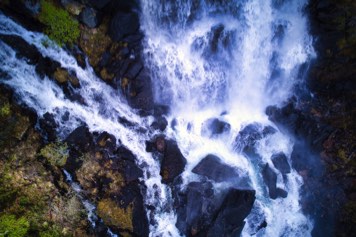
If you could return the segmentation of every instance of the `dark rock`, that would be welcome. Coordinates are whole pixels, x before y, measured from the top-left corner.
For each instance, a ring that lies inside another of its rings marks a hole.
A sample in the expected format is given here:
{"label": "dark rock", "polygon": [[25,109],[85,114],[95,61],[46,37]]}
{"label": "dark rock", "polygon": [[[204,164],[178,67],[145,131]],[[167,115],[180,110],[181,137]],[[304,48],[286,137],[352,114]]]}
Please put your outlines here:
{"label": "dark rock", "polygon": [[254,123],[246,126],[239,132],[235,140],[235,149],[239,151],[243,151],[248,152],[246,151],[254,150],[254,146],[257,141],[263,138],[263,128],[260,124],[256,123]]}
{"label": "dark rock", "polygon": [[129,104],[132,108],[139,109],[144,113],[150,114],[153,110],[154,107],[153,96],[152,88],[151,83],[151,79],[147,71],[143,70],[140,73],[131,84],[130,89],[130,93],[128,99]]}
{"label": "dark rock", "polygon": [[163,132],[166,128],[168,125],[168,124],[167,120],[163,117],[158,117],[151,125],[152,128],[156,130],[159,130]]}
{"label": "dark rock", "polygon": [[80,13],[79,18],[79,20],[84,24],[90,28],[94,28],[100,25],[102,18],[101,14],[93,8],[87,7]]}
{"label": "dark rock", "polygon": [[110,3],[111,0],[87,0],[88,4],[98,9],[102,9],[103,8]]}
{"label": "dark rock", "polygon": [[214,155],[210,154],[203,159],[198,163],[198,165],[193,168],[192,172],[206,177],[216,182],[220,182],[229,181],[236,179],[239,177],[238,173],[234,168],[227,165],[222,162],[220,158]]}
{"label": "dark rock", "polygon": [[134,155],[131,151],[124,147],[120,147],[117,151],[117,153],[119,156],[121,160],[122,173],[123,173],[127,182],[138,181],[139,178],[143,177],[143,171],[139,168],[135,162],[136,159]]}
{"label": "dark rock", "polygon": [[75,149],[78,151],[83,153],[89,151],[89,150],[93,143],[93,139],[92,135],[89,131],[88,127],[86,126],[82,126],[78,127],[68,135],[68,136],[65,140],[65,141],[70,147]]}
{"label": "dark rock", "polygon": [[13,35],[0,35],[0,39],[11,47],[16,51],[16,55],[17,57],[26,59],[27,62],[31,64],[36,64],[42,56],[35,46],[29,44],[23,39],[19,36]]}
{"label": "dark rock", "polygon": [[262,173],[263,179],[268,188],[270,198],[273,199],[280,197],[284,198],[287,197],[287,192],[279,188],[278,189],[276,185],[277,183],[277,174],[270,168],[268,164],[266,164],[262,171]]}
{"label": "dark rock", "polygon": [[123,0],[111,0],[111,2],[106,6],[104,10],[107,12],[115,12],[119,11],[124,12],[130,12],[139,10],[139,1],[137,0],[129,0],[131,1]]}
{"label": "dark rock", "polygon": [[113,153],[116,147],[116,139],[113,135],[106,132],[104,132],[100,134],[96,140],[96,141],[99,146],[99,147],[104,148],[112,153]]}
{"label": "dark rock", "polygon": [[60,67],[60,63],[54,61],[47,57],[40,57],[36,65],[36,72],[42,77],[46,76],[51,77],[53,77],[52,76],[56,70],[56,69]]}
{"label": "dark rock", "polygon": [[216,118],[214,118],[206,120],[202,126],[202,132],[201,130],[202,135],[206,136],[211,137],[225,133],[227,133],[229,132],[231,128],[230,124],[227,123]]}
{"label": "dark rock", "polygon": [[182,154],[176,142],[171,140],[165,140],[165,148],[163,157],[161,165],[161,169],[160,173],[162,177],[162,182],[166,184],[172,183],[176,177],[180,175],[184,170],[186,164],[186,160],[184,156]]}
{"label": "dark rock", "polygon": [[135,61],[130,64],[124,76],[130,78],[128,79],[133,79],[137,77],[140,72],[143,68],[143,63],[138,60],[139,61]]}
{"label": "dark rock", "polygon": [[283,174],[285,174],[290,173],[291,169],[286,156],[282,151],[281,153],[279,153],[272,155],[271,159],[276,169],[277,169]]}
{"label": "dark rock", "polygon": [[195,233],[199,233],[199,235],[206,235],[207,230],[211,225],[214,217],[223,200],[224,195],[217,195],[214,190],[213,185],[209,182],[192,182],[189,183],[185,192],[181,197],[179,207],[177,211],[178,218],[176,225],[181,232],[186,233],[187,236],[193,236],[192,232]]}
{"label": "dark rock", "polygon": [[251,210],[255,199],[255,190],[245,190],[231,189],[228,193],[224,200],[222,205],[213,224],[209,230],[207,236],[209,237],[222,236],[231,237],[236,236],[240,236],[245,223],[244,220],[247,217]]}
{"label": "dark rock", "polygon": [[111,21],[109,32],[109,34],[114,41],[119,41],[124,37],[131,34],[135,33],[139,28],[140,24],[139,23],[139,19],[137,14],[133,12],[127,13],[121,12],[117,12],[114,16]]}
{"label": "dark rock", "polygon": [[43,115],[43,117],[39,119],[39,125],[41,129],[43,134],[47,139],[47,141],[51,142],[55,141],[57,137],[56,134],[56,130],[58,127],[58,125],[53,115],[47,112]]}

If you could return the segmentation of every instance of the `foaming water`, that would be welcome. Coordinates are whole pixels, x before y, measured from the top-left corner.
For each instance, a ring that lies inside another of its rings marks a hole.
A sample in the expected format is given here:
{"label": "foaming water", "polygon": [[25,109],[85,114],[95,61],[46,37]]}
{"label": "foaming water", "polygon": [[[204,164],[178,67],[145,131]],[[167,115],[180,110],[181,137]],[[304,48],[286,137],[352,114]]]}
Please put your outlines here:
{"label": "foaming water", "polygon": [[[161,224],[150,226],[150,232],[160,232],[165,236],[178,236],[179,234],[175,226],[176,215],[170,206],[170,193],[168,188],[161,183],[160,168],[158,161],[145,151],[145,141],[150,139],[152,133],[148,128],[152,121],[151,117],[141,118],[129,107],[121,94],[101,81],[95,74],[89,65],[84,69],[77,65],[75,58],[62,49],[56,46],[43,34],[30,32],[0,13],[0,34],[9,35],[15,35],[21,37],[30,44],[34,45],[42,55],[60,63],[62,67],[76,75],[79,80],[81,87],[73,90],[84,98],[84,103],[73,102],[66,98],[61,88],[47,77],[42,78],[36,73],[35,66],[28,64],[26,60],[16,57],[16,52],[0,40],[0,68],[7,75],[0,79],[0,83],[6,84],[12,88],[21,102],[36,111],[40,118],[47,112],[53,114],[58,126],[57,130],[59,137],[63,139],[78,126],[85,122],[91,131],[106,131],[114,135],[119,143],[127,148],[135,154],[138,165],[144,172],[143,180],[147,188],[144,200],[147,206],[154,206],[156,210],[147,210],[149,217],[153,217],[152,222]],[[133,124],[130,128],[118,122],[120,118],[125,118]],[[43,42],[50,42],[49,46],[45,47]],[[88,203],[88,210],[93,208]]]}
{"label": "foaming water", "polygon": [[[304,80],[299,75],[300,67],[314,56],[311,37],[307,34],[307,21],[302,12],[306,2],[297,0],[281,1],[238,0],[224,1],[201,0],[197,1],[183,0],[173,1],[156,0],[142,2],[142,28],[146,35],[144,48],[147,65],[151,65],[152,78],[155,84],[155,101],[171,106],[171,114],[167,117],[170,123],[174,122],[174,127],[169,127],[166,132],[167,136],[174,137],[178,142],[180,148],[188,161],[183,177],[185,184],[197,178],[191,171],[199,161],[208,154],[214,154],[221,158],[228,164],[237,169],[241,175],[249,178],[249,188],[256,190],[256,200],[251,214],[247,217],[242,236],[310,236],[313,225],[312,221],[302,213],[299,202],[302,179],[295,170],[283,176],[273,165],[271,156],[282,151],[291,165],[290,157],[293,141],[286,134],[282,134],[268,119],[264,111],[268,105],[280,105],[293,95],[293,87]],[[240,150],[236,150],[236,137],[247,125],[255,123],[276,128],[277,132],[266,136],[255,144],[258,161]],[[262,168],[267,163],[277,174],[277,187],[286,190],[289,195],[285,198],[270,199],[262,177]],[[211,118],[216,118],[231,125],[229,133],[218,136],[205,136],[203,131],[204,122]],[[258,227],[264,219],[268,225],[264,228]]]}

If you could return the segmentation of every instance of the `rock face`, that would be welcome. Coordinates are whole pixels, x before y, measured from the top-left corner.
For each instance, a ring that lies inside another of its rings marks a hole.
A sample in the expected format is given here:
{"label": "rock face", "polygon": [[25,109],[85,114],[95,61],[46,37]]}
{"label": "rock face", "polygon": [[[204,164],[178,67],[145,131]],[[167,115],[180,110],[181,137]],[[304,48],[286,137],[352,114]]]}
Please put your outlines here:
{"label": "rock face", "polygon": [[117,12],[112,19],[110,25],[109,33],[111,37],[114,41],[118,41],[131,34],[134,34],[139,28],[139,19],[137,14],[133,12],[128,13],[124,12]]}
{"label": "rock face", "polygon": [[277,174],[270,168],[268,164],[266,164],[262,171],[263,180],[268,188],[270,198],[275,199],[279,197],[280,197],[284,198],[287,197],[287,193],[285,190],[278,188],[277,187]]}
{"label": "rock face", "polygon": [[102,17],[100,13],[94,9],[89,7],[87,7],[83,10],[82,10],[79,16],[80,21],[84,24],[90,28],[96,28],[100,23],[102,19]]}
{"label": "rock face", "polygon": [[[171,140],[165,140],[163,156],[161,164],[161,169],[160,173],[162,177],[162,182],[168,184],[173,182],[175,178],[179,176],[184,170],[186,164],[186,160],[184,156],[182,154],[176,142]],[[163,150],[163,145],[162,148]]]}
{"label": "rock face", "polygon": [[272,155],[271,159],[276,169],[277,169],[283,174],[285,174],[290,173],[291,169],[286,156],[284,153],[278,153],[273,155]]}
{"label": "rock face", "polygon": [[244,225],[244,220],[251,210],[255,199],[255,192],[252,190],[245,190],[231,189],[220,192],[217,192],[213,187],[212,183],[208,182],[191,182],[188,186],[185,192],[177,194],[178,215],[177,226],[180,231],[187,236],[239,236],[240,233]]}
{"label": "rock face", "polygon": [[223,163],[220,158],[214,155],[210,154],[209,154],[198,163],[198,165],[193,168],[192,172],[206,177],[211,180],[215,181],[216,182],[221,182],[235,180],[239,178],[239,175],[237,171],[233,168]]}

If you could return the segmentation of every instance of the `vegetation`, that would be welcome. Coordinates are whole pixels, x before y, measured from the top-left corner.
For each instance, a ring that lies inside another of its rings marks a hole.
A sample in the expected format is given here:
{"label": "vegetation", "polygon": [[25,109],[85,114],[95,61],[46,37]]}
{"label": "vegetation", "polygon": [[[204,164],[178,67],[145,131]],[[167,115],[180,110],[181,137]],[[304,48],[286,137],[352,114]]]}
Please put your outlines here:
{"label": "vegetation", "polygon": [[42,156],[53,166],[63,167],[65,164],[69,155],[67,144],[65,143],[55,142],[57,143],[51,143],[47,145],[40,150],[40,155]]}
{"label": "vegetation", "polygon": [[9,103],[6,103],[2,105],[0,109],[0,117],[5,117],[9,116],[11,112],[10,105]]}
{"label": "vegetation", "polygon": [[53,5],[54,4],[45,0],[41,0],[41,11],[39,15],[39,19],[42,23],[46,25],[45,33],[49,36],[49,38],[56,42],[58,45],[62,46],[65,44],[71,45],[76,42],[80,34],[79,23],[70,16],[68,12]]}
{"label": "vegetation", "polygon": [[13,215],[12,215],[5,214],[0,217],[0,236],[15,237],[21,237],[26,236],[27,233],[29,229],[30,225],[27,219],[23,217],[18,218],[18,219]]}

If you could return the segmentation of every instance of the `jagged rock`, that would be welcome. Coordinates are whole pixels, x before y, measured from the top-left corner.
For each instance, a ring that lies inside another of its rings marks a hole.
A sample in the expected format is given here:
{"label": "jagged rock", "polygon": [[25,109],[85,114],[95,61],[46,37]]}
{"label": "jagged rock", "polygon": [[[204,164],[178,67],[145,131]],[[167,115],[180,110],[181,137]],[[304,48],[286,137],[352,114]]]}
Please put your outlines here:
{"label": "jagged rock", "polygon": [[243,151],[246,153],[253,153],[255,149],[254,150],[254,145],[255,145],[257,141],[268,135],[274,134],[276,131],[273,127],[269,126],[264,127],[260,124],[256,123],[252,123],[244,127],[238,134],[235,140],[235,149],[239,151]]}
{"label": "jagged rock", "polygon": [[286,156],[282,151],[281,153],[279,153],[272,155],[271,159],[276,169],[277,169],[283,174],[285,174],[290,173],[291,169]]}
{"label": "jagged rock", "polygon": [[96,142],[97,143],[99,147],[103,148],[108,151],[112,153],[115,151],[116,147],[116,140],[115,136],[106,132],[103,132],[97,137]]}
{"label": "jagged rock", "polygon": [[228,193],[224,200],[215,220],[213,225],[210,228],[207,235],[208,237],[223,236],[229,237],[240,236],[245,223],[244,220],[250,212],[252,208],[253,204],[255,200],[255,190],[245,190],[231,189]]}
{"label": "jagged rock", "polygon": [[43,115],[43,117],[39,119],[39,124],[44,136],[47,138],[47,141],[55,141],[57,136],[56,135],[56,130],[58,127],[58,125],[53,115],[47,112]]}
{"label": "jagged rock", "polygon": [[131,34],[135,33],[139,28],[139,19],[137,14],[133,12],[126,13],[122,12],[117,12],[114,16],[111,21],[109,32],[109,34],[114,41],[119,41],[124,37]]}
{"label": "jagged rock", "polygon": [[36,64],[42,56],[35,46],[29,44],[23,39],[19,36],[13,35],[1,35],[0,33],[0,40],[2,40],[16,51],[16,56],[20,58],[24,58],[28,63],[32,64]]}
{"label": "jagged rock", "polygon": [[238,172],[233,168],[223,163],[219,157],[215,156],[216,155],[209,154],[203,159],[193,168],[192,172],[206,177],[216,182],[221,182],[234,180],[239,178]]}
{"label": "jagged rock", "polygon": [[202,135],[206,136],[211,137],[229,132],[231,128],[230,124],[227,123],[216,118],[211,118],[213,119],[209,119],[203,123],[202,128],[202,132],[201,130]]}
{"label": "jagged rock", "polygon": [[68,136],[65,140],[65,142],[67,142],[69,146],[77,150],[78,151],[83,153],[89,151],[89,150],[93,143],[93,137],[89,130],[87,126],[83,125],[83,126],[78,127],[68,135]]}
{"label": "jagged rock", "polygon": [[184,156],[182,154],[176,142],[171,140],[164,140],[164,146],[163,144],[161,148],[156,147],[160,150],[164,150],[163,158],[162,158],[160,174],[161,174],[163,183],[168,184],[172,183],[176,177],[180,175],[184,170],[186,164],[186,160]]}
{"label": "jagged rock", "polygon": [[90,28],[96,28],[101,23],[102,17],[100,13],[94,9],[89,7],[87,7],[80,13],[79,18],[79,20],[84,24]]}
{"label": "jagged rock", "polygon": [[163,132],[166,128],[168,125],[168,124],[167,120],[163,117],[159,117],[157,118],[156,118],[154,122],[151,125],[152,128],[156,130],[159,130]]}
{"label": "jagged rock", "polygon": [[214,190],[213,185],[209,182],[192,182],[188,184],[186,191],[182,194],[180,194],[179,205],[177,212],[178,219],[176,225],[181,232],[188,234],[186,236],[195,235],[191,233],[197,233],[201,234],[206,233],[212,222],[214,216],[216,212],[220,206],[223,200],[223,195],[218,195]]}
{"label": "jagged rock", "polygon": [[270,198],[273,199],[280,197],[284,198],[287,197],[287,193],[285,190],[278,188],[277,187],[277,174],[270,168],[268,164],[266,164],[262,171],[262,173],[263,179],[268,188]]}

